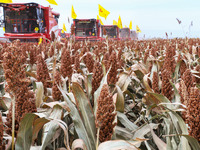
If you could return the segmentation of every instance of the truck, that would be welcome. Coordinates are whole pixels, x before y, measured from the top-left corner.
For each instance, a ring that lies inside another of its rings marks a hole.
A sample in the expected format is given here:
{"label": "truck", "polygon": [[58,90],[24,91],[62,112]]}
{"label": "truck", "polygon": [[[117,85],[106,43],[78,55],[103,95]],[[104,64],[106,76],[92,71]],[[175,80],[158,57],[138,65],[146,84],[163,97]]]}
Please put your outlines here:
{"label": "truck", "polygon": [[125,28],[120,29],[119,36],[120,34],[120,40],[131,40],[130,35],[130,29],[127,27],[123,27]]}
{"label": "truck", "polygon": [[104,38],[107,36],[109,39],[116,40],[120,40],[119,35],[119,27],[116,25],[102,25],[101,30],[101,35],[102,33],[101,37]]}
{"label": "truck", "polygon": [[51,7],[45,7],[37,3],[0,3],[0,7],[3,7],[3,16],[0,22],[0,25],[4,27],[5,31],[4,36],[6,36],[2,38],[6,38],[12,41],[18,39],[22,42],[38,42],[39,39],[42,38],[49,40],[51,39],[51,35],[53,31],[55,35],[55,37],[57,37],[59,33],[58,24],[58,19],[60,15],[59,13],[53,12]]}
{"label": "truck", "polygon": [[75,38],[76,41],[82,41],[86,40],[93,41],[100,41],[101,39],[101,25],[99,20],[95,19],[73,19],[73,23],[72,28],[74,28],[73,31],[73,33],[71,33]]}

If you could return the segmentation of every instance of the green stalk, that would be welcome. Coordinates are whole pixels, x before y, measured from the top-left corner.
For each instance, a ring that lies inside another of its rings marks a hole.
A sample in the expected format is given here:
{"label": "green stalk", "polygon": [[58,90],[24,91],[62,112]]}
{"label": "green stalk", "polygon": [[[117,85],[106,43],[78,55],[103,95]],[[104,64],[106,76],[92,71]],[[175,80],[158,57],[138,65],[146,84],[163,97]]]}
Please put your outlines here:
{"label": "green stalk", "polygon": [[96,146],[96,150],[98,149],[98,146],[99,142],[98,144],[99,140],[99,136],[100,128],[98,127],[97,131],[97,135]]}
{"label": "green stalk", "polygon": [[16,97],[12,98],[12,150],[14,150],[14,144],[15,130],[15,98]]}
{"label": "green stalk", "polygon": [[70,82],[70,79],[68,80],[69,88],[69,94],[71,90]]}

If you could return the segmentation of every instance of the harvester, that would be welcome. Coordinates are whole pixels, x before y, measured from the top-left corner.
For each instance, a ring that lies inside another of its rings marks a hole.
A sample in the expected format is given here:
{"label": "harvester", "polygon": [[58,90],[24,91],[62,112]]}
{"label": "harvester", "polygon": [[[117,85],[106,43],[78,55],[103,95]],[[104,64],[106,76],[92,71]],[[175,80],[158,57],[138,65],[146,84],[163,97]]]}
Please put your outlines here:
{"label": "harvester", "polygon": [[52,11],[52,8],[48,7],[45,7],[36,3],[0,3],[0,7],[3,7],[3,14],[4,12],[3,18],[1,21],[1,27],[2,25],[5,29],[4,37],[2,37],[8,39],[11,41],[18,39],[22,42],[38,42],[39,39],[42,38],[50,40],[52,32],[54,32],[55,36],[56,37],[57,37],[59,33],[58,26],[58,19],[60,15],[61,14]]}
{"label": "harvester", "polygon": [[135,32],[137,31],[131,30],[130,32],[130,36],[131,40],[138,40],[138,33]]}
{"label": "harvester", "polygon": [[101,31],[102,37],[103,38],[107,37],[112,40],[120,40],[119,35],[119,27],[116,25],[102,25]]}
{"label": "harvester", "polygon": [[95,19],[73,19],[73,24],[72,26],[74,31],[75,32],[71,33],[74,37],[75,35],[75,40],[78,41],[82,41],[86,40],[93,41],[100,41],[101,39],[100,33],[101,31],[101,25],[99,20]]}
{"label": "harvester", "polygon": [[127,27],[120,29],[120,34],[119,32],[120,38],[120,40],[130,40],[131,39],[130,36],[130,29]]}

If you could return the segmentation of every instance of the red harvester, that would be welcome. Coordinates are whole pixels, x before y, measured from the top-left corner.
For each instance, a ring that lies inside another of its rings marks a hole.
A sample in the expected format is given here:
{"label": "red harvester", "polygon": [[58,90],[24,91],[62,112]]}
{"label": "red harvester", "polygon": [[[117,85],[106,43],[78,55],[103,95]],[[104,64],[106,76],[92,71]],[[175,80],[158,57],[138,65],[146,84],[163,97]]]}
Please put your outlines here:
{"label": "red harvester", "polygon": [[73,23],[74,31],[73,36],[75,36],[75,40],[79,41],[88,40],[93,41],[97,41],[101,40],[100,34],[101,30],[101,25],[99,20],[95,19],[73,19]]}
{"label": "red harvester", "polygon": [[0,6],[3,7],[3,11],[4,15],[3,20],[1,20],[1,26],[2,24],[5,28],[5,33],[3,38],[7,38],[11,41],[16,39],[20,39],[20,41],[25,42],[38,42],[38,39],[42,37],[50,40],[51,38],[51,32],[55,32],[55,37],[57,37],[59,32],[58,27],[58,19],[60,15],[61,14],[52,11],[52,8],[42,6],[36,3],[0,3]]}
{"label": "red harvester", "polygon": [[102,28],[101,33],[103,38],[105,38],[105,36],[108,36],[109,39],[116,40],[120,40],[119,35],[119,27],[116,25],[102,25],[102,26],[101,30]]}
{"label": "red harvester", "polygon": [[122,40],[131,40],[130,35],[130,29],[127,27],[120,29],[120,33],[119,33],[121,41]]}

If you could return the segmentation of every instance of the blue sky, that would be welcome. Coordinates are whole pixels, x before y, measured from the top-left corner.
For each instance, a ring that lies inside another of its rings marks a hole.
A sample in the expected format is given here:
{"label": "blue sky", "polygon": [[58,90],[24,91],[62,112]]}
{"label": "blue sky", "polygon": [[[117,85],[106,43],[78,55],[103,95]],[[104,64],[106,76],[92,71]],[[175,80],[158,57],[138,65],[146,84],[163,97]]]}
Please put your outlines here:
{"label": "blue sky", "polygon": [[[133,28],[135,31],[135,26],[138,25],[142,32],[139,36],[141,37],[145,34],[145,38],[161,37],[165,37],[165,32],[168,32],[169,36],[171,36],[170,34],[172,31],[172,37],[182,37],[186,35],[190,37],[200,37],[200,0],[189,0],[191,1],[185,0],[56,0],[59,6],[51,5],[52,9],[61,14],[59,21],[59,25],[61,29],[63,24],[65,22],[69,33],[70,23],[69,25],[66,18],[71,17],[71,5],[73,4],[76,13],[78,18],[96,18],[98,11],[98,4],[100,4],[106,9],[111,12],[109,16],[108,16],[106,21],[103,17],[102,20],[104,24],[112,24],[113,19],[117,20],[119,15],[121,16],[123,25],[129,25],[131,19],[133,23]],[[49,3],[45,0],[13,0],[13,2],[36,2],[41,4],[48,7]],[[176,18],[179,18],[182,22],[181,26],[178,24]],[[191,23],[192,20],[194,26],[190,27],[190,33],[189,31],[189,26]]]}

